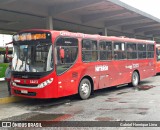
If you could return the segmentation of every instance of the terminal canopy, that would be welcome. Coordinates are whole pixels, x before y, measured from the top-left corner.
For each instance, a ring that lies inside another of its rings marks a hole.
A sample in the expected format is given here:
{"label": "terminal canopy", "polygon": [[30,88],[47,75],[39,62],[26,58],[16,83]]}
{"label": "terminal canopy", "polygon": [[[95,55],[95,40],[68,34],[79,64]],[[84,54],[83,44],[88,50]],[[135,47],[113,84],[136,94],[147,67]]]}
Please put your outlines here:
{"label": "terminal canopy", "polygon": [[159,19],[139,10],[127,5],[119,0],[0,0],[0,33],[13,33],[21,30],[33,28],[47,28],[59,30],[67,30],[75,32],[89,33],[94,34],[100,34],[104,35],[104,29],[107,29],[107,35],[114,35],[132,37],[143,38],[147,38],[151,39],[155,37],[159,36],[160,32],[160,19]]}

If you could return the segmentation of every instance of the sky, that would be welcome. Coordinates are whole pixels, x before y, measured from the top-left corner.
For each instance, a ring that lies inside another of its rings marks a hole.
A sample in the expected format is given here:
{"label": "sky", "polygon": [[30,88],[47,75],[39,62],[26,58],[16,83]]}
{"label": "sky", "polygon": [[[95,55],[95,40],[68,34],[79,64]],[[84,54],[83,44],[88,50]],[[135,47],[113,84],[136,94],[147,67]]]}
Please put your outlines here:
{"label": "sky", "polygon": [[[10,35],[0,34],[0,47],[5,47],[5,44],[11,42],[12,40],[12,36]],[[9,46],[11,46],[10,44]]]}
{"label": "sky", "polygon": [[152,15],[160,19],[160,0],[119,0],[121,1],[140,10],[142,10],[142,11]]}

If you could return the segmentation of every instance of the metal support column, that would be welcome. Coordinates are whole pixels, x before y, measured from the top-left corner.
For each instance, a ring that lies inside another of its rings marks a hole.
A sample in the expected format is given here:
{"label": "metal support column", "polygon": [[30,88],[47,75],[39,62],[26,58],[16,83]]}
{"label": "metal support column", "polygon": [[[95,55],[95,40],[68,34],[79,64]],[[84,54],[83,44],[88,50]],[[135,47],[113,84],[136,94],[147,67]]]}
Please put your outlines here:
{"label": "metal support column", "polygon": [[104,30],[104,35],[107,36],[107,27],[105,27]]}
{"label": "metal support column", "polygon": [[152,40],[155,41],[155,37],[154,36]]}

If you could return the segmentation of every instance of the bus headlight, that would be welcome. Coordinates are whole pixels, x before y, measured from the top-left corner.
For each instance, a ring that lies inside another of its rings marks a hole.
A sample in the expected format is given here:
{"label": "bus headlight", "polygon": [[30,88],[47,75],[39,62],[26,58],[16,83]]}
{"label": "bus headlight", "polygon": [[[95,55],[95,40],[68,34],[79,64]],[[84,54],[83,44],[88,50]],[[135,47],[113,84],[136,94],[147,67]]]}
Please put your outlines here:
{"label": "bus headlight", "polygon": [[11,82],[13,86],[16,86],[16,83],[12,81],[13,82]]}
{"label": "bus headlight", "polygon": [[41,88],[42,88],[52,83],[53,82],[53,78],[51,78],[43,82],[36,87]]}

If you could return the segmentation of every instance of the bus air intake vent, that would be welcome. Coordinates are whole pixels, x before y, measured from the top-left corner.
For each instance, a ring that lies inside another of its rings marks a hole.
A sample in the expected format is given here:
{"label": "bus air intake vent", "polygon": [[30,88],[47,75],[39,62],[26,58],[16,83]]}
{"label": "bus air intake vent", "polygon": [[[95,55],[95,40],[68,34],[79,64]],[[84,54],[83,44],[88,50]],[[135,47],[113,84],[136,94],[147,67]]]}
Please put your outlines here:
{"label": "bus air intake vent", "polygon": [[26,84],[21,84],[17,83],[16,82],[17,86],[22,87],[37,87],[38,85],[39,84],[34,84],[30,85]]}
{"label": "bus air intake vent", "polygon": [[77,78],[78,77],[78,73],[77,72],[73,72],[72,74],[72,78]]}

